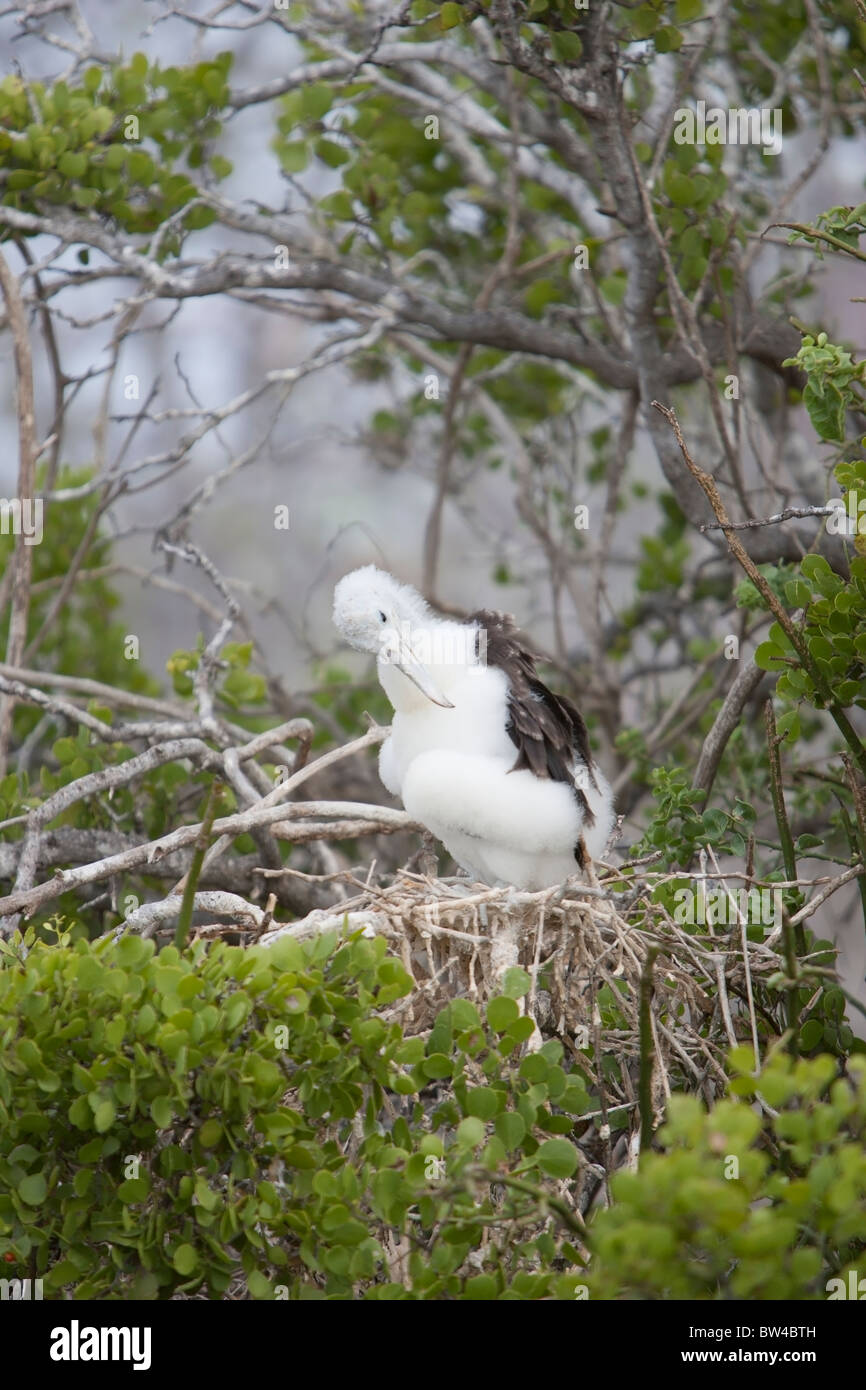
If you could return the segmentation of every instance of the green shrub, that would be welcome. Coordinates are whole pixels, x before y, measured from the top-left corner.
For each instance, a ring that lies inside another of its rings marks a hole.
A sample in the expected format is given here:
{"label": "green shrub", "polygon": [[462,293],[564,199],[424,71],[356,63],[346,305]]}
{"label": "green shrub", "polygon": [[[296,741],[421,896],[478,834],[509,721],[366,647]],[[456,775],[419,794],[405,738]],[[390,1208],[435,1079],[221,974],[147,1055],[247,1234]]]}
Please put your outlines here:
{"label": "green shrub", "polygon": [[[855,1268],[866,1230],[866,1063],[821,1057],[795,1062],[780,1052],[755,1081],[748,1049],[736,1050],[731,1095],[707,1113],[696,1098],[676,1094],[658,1140],[666,1151],[645,1153],[639,1171],[613,1177],[614,1205],[584,1225],[578,1209],[595,1187],[575,1139],[597,1143],[598,1110],[582,1070],[566,1071],[557,1039],[521,1056],[533,1028],[517,1002],[530,986],[525,971],[512,969],[482,1014],[469,999],[452,1000],[425,1035],[405,1038],[398,1018],[412,981],[379,938],[281,940],[270,948],[197,943],[181,952],[130,936],[91,943],[66,933],[50,944],[31,933],[0,956],[0,1258],[43,1280],[46,1297],[164,1298],[178,1292],[269,1298],[485,1300],[600,1298],[819,1298],[830,1276]],[[768,1109],[758,1115],[755,1088]]]}
{"label": "green shrub", "polygon": [[[326,1153],[335,1167],[338,1146],[326,1134],[356,1116],[365,1090],[381,1094],[402,1031],[370,1018],[371,1010],[406,992],[409,979],[379,941],[356,940],[335,950],[333,935],[303,948],[285,939],[271,949],[194,945],[181,956],[172,946],[155,953],[153,943],[129,936],[119,940],[36,942],[22,963],[7,946],[0,976],[0,1034],[5,1059],[0,1074],[0,1255],[11,1253],[43,1277],[46,1295],[69,1289],[77,1297],[154,1297],[203,1284],[217,1297],[241,1268],[254,1295],[273,1295],[266,1275],[282,1276],[288,1285],[302,1268],[305,1186]],[[344,1228],[331,1223],[326,1238],[355,1252],[372,1244],[365,1229],[347,1216]],[[306,1180],[277,1187],[282,1168]],[[295,1255],[278,1242],[299,1233]],[[350,1169],[339,1177],[352,1186]]]}
{"label": "green shrub", "polygon": [[25,1262],[31,1277],[43,1277],[46,1296],[148,1298],[201,1288],[218,1298],[241,1271],[254,1298],[531,1298],[573,1294],[577,1254],[566,1239],[582,1228],[558,1187],[579,1168],[579,1152],[566,1136],[590,1103],[585,1083],[561,1068],[562,1046],[554,1040],[520,1061],[519,1053],[533,1027],[516,1002],[530,984],[523,970],[508,972],[504,994],[488,1002],[486,1026],[472,1003],[455,999],[425,1038],[404,1039],[400,1025],[380,1013],[406,994],[412,982],[379,938],[338,944],[333,934],[303,945],[285,938],[270,948],[195,944],[183,953],[132,937],[93,943],[66,935],[50,945],[29,933],[29,954],[5,946],[0,974],[0,1030],[6,1059],[0,1082],[0,1257]]}
{"label": "green shrub", "polygon": [[[658,1136],[666,1152],[645,1154],[638,1173],[619,1173],[612,1181],[614,1204],[592,1223],[590,1244],[595,1256],[588,1280],[591,1297],[688,1300],[717,1298],[799,1300],[827,1298],[827,1279],[866,1268],[866,1058],[852,1058],[843,1077],[837,1060],[827,1055],[795,1061],[778,1051],[755,1081],[751,1049],[737,1048],[730,1060],[741,1073],[731,1084],[732,1095],[707,1112],[695,1096],[672,1095],[667,1122]],[[760,1096],[764,1106],[748,1103]]]}

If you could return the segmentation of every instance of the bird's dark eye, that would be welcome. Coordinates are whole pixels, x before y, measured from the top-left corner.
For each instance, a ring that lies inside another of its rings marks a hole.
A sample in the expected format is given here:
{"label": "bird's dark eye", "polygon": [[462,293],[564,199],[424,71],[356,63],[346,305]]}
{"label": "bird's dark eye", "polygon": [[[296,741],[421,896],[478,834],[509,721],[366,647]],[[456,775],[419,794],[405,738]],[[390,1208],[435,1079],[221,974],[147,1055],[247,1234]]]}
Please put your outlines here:
{"label": "bird's dark eye", "polygon": [[379,620],[384,624],[387,620],[386,615],[383,611],[379,610],[378,614]]}

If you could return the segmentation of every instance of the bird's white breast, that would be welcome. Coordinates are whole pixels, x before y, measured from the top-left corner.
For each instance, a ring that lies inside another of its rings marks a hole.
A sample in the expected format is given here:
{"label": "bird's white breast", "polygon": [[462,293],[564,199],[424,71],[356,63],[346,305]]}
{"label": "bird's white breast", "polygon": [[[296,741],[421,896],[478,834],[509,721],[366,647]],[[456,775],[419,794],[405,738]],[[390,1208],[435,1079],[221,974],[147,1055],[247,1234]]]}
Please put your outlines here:
{"label": "bird's white breast", "polygon": [[421,754],[437,750],[469,753],[503,760],[503,772],[513,766],[517,750],[506,732],[508,684],[504,672],[491,667],[449,668],[433,666],[431,672],[455,707],[451,709],[442,708],[420,696],[416,701],[414,689],[402,674],[390,667],[383,682],[395,708],[391,735],[382,746],[379,763],[381,780],[391,793],[402,797],[402,788],[409,765]]}

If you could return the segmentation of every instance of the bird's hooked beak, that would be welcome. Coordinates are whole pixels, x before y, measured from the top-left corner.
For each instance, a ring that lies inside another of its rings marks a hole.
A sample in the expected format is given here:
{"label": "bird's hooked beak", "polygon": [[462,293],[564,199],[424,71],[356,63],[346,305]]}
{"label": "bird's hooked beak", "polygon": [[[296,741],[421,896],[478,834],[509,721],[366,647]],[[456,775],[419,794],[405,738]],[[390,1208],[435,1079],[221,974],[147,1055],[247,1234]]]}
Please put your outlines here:
{"label": "bird's hooked beak", "polygon": [[393,664],[433,703],[444,708],[454,708],[453,703],[441,692],[427,669],[412,653],[404,652]]}
{"label": "bird's hooked beak", "polygon": [[449,709],[454,708],[453,704],[441,691],[427,668],[415,655],[408,640],[404,637],[399,636],[396,623],[387,632],[387,639],[380,653],[380,660],[401,671],[425,697],[438,706]]}

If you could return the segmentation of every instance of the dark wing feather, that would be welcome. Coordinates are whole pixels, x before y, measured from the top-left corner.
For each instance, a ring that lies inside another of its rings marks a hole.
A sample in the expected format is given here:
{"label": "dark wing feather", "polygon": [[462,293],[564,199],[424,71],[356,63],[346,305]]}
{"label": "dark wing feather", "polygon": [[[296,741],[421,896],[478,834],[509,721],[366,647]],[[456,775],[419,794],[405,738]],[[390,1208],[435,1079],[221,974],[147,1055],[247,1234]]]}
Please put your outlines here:
{"label": "dark wing feather", "polygon": [[[576,760],[584,764],[592,784],[597,786],[586,726],[576,706],[569,700],[550,691],[538,677],[533,656],[517,639],[514,621],[510,616],[489,610],[480,610],[469,618],[485,632],[487,664],[504,670],[509,683],[507,732],[519,753],[511,770],[530,769],[536,776],[562,782],[571,786],[588,826],[595,822],[585,794],[574,782],[573,765]],[[575,856],[581,864],[579,846],[575,846]]]}

